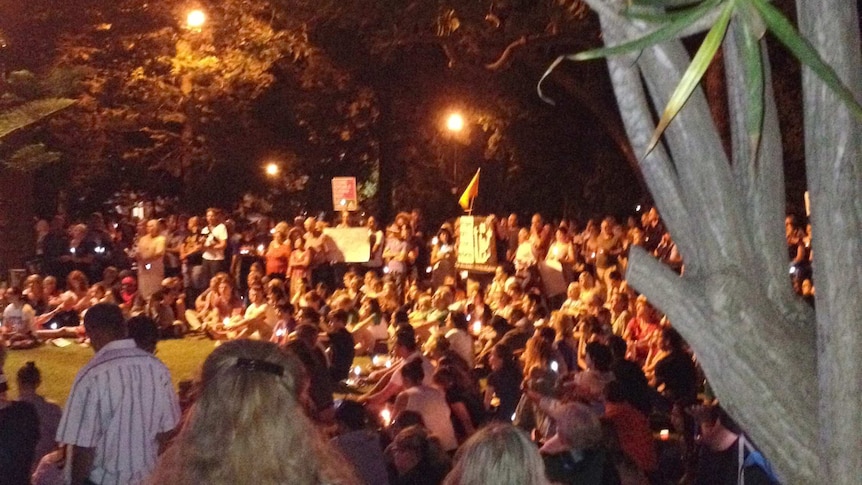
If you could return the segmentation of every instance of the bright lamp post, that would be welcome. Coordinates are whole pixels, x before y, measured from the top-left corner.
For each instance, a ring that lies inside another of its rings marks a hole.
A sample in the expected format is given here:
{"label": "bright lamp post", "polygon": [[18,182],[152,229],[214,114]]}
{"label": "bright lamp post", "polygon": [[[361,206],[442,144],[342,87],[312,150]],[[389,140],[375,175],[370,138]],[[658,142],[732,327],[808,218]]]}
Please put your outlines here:
{"label": "bright lamp post", "polygon": [[460,113],[452,113],[447,117],[446,124],[446,128],[451,132],[456,133],[461,131],[464,127],[465,122],[463,117]]}
{"label": "bright lamp post", "polygon": [[200,31],[206,21],[206,15],[201,9],[195,9],[190,11],[187,15],[186,22],[186,27],[191,30],[196,31]]}
{"label": "bright lamp post", "polygon": [[270,177],[274,177],[278,175],[280,171],[280,168],[278,164],[273,162],[272,162],[265,164],[265,171],[266,175]]}
{"label": "bright lamp post", "polygon": [[[463,132],[466,124],[464,117],[460,112],[455,111],[446,116],[445,122],[445,129],[455,138]],[[456,195],[458,188],[458,141],[453,139],[452,143],[456,143],[453,147],[453,180],[452,193]]]}

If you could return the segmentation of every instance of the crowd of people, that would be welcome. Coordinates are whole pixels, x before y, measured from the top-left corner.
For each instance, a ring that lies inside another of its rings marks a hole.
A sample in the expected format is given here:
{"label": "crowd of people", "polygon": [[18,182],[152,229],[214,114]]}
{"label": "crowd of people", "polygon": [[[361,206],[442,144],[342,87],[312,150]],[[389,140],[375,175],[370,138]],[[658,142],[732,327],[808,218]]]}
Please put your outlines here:
{"label": "crowd of people", "polygon": [[[73,340],[93,347],[97,356],[78,374],[63,413],[38,397],[39,372],[35,362],[18,371],[19,401],[9,400],[4,374],[0,375],[0,471],[17,470],[15,482],[61,483],[64,472],[73,483],[363,483],[376,484],[589,483],[777,483],[767,463],[726,413],[708,398],[709,388],[684,340],[665,317],[625,283],[628,247],[638,244],[681,273],[685,265],[654,208],[620,223],[610,217],[580,225],[572,221],[547,222],[538,213],[522,228],[517,215],[484,218],[493,233],[498,265],[487,277],[457,267],[458,220],[429,231],[419,211],[399,213],[389,225],[379,227],[372,216],[360,224],[368,230],[370,257],[362,264],[338,263],[326,221],[311,216],[287,222],[234,220],[211,208],[203,218],[172,215],[144,220],[108,220],[95,213],[84,224],[67,225],[63,217],[37,223],[37,254],[31,275],[3,291],[2,352]],[[154,355],[160,338],[212,338],[215,345],[196,382],[173,389],[169,371]],[[802,297],[812,301],[810,234],[787,218],[789,272]],[[569,286],[563,294],[550,294],[536,266],[541,262],[555,262]],[[332,227],[360,225],[344,212]]]}

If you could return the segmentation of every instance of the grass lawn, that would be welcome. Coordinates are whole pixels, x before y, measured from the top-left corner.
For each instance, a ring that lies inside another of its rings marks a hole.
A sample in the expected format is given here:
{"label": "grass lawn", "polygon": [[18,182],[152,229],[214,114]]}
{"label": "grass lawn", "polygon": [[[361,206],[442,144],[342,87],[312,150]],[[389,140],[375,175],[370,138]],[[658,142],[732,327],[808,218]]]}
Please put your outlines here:
{"label": "grass lawn", "polygon": [[[34,361],[42,373],[42,384],[38,392],[62,406],[65,402],[75,376],[79,369],[94,356],[93,348],[73,344],[61,349],[53,345],[44,345],[35,349],[25,350],[7,351],[7,361],[4,369],[11,387],[10,398],[17,398],[17,392],[15,383],[17,371],[28,361]],[[175,386],[178,381],[195,377],[205,359],[214,348],[213,341],[196,337],[187,337],[180,340],[168,340],[158,343],[157,357],[165,363],[170,370]]]}

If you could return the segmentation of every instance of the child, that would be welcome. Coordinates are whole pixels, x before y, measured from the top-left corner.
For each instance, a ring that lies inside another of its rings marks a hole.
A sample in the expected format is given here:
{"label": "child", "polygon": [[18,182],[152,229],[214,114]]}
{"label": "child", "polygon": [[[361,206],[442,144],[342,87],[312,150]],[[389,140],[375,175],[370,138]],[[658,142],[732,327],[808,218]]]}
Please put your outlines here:
{"label": "child", "polygon": [[39,343],[34,334],[34,329],[35,312],[30,305],[24,302],[20,288],[16,287],[11,287],[6,292],[6,298],[10,303],[5,309],[3,313],[2,331],[9,343],[9,347],[13,349],[23,349],[35,347]]}

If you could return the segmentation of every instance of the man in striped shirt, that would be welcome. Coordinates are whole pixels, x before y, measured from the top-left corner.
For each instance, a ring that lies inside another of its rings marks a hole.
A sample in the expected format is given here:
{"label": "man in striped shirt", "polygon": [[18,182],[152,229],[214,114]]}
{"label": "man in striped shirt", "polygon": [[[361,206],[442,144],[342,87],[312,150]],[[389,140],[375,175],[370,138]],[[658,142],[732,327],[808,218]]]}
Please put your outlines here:
{"label": "man in striped shirt", "polygon": [[151,354],[136,347],[134,340],[126,338],[126,329],[121,310],[113,304],[98,304],[89,309],[85,315],[84,324],[96,354],[77,374],[56,437],[58,442],[75,446],[72,457],[72,484],[124,485],[142,483],[155,466],[159,448],[179,422],[180,410],[169,372],[165,365]]}

